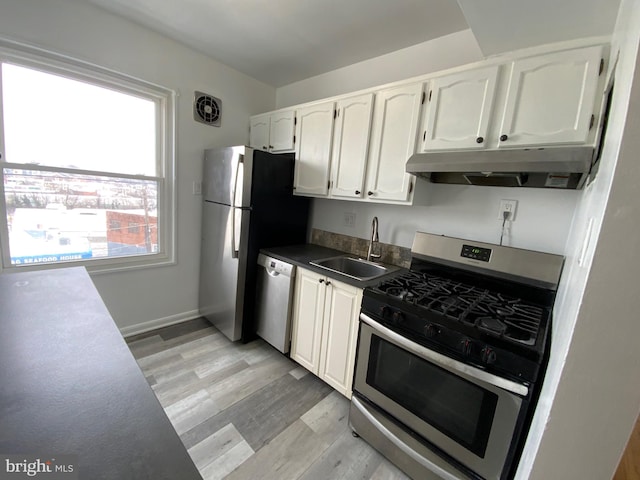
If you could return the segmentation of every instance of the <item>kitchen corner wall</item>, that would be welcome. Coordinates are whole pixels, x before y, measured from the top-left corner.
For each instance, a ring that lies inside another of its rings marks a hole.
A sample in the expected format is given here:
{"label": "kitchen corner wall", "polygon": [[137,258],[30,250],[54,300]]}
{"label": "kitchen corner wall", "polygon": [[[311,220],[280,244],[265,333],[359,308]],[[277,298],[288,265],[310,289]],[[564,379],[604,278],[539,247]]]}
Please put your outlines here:
{"label": "kitchen corner wall", "polygon": [[[197,316],[198,301],[201,197],[192,195],[192,182],[201,180],[202,156],[205,148],[246,143],[248,139],[249,115],[274,109],[275,89],[212,60],[163,36],[106,12],[82,0],[2,0],[0,10],[0,36],[38,46],[170,88],[177,91],[176,145],[177,265],[96,275],[92,278],[118,326],[125,334]],[[192,118],[192,100],[194,90],[206,92],[223,99],[222,127],[216,128],[196,123]],[[49,119],[55,121],[54,111]]]}
{"label": "kitchen corner wall", "polygon": [[[516,218],[504,237],[504,245],[563,254],[570,227],[580,192],[533,189],[516,189],[488,187],[428,184],[425,205],[417,206],[402,206],[320,199],[313,199],[310,227],[368,239],[372,217],[378,216],[380,224],[380,241],[410,248],[415,231],[421,231],[458,237],[499,244],[502,222],[498,217],[499,201],[504,198],[518,200]],[[413,77],[482,60],[482,55],[471,30],[456,33],[276,89],[277,109]],[[355,225],[347,225],[345,213],[355,214]]]}

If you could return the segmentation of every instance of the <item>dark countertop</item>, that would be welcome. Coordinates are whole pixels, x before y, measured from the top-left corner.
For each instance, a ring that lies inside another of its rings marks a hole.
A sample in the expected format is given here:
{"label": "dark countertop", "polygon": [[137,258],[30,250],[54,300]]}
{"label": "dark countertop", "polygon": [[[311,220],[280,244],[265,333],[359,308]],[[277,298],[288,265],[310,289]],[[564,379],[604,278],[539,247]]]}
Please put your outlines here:
{"label": "dark countertop", "polygon": [[311,261],[347,254],[346,252],[312,244],[299,244],[289,246],[265,248],[260,252],[275,258],[315,272],[345,283],[355,286],[359,288],[364,288],[378,284],[381,281],[407,270],[402,269],[368,281],[360,281],[308,263]]}
{"label": "dark countertop", "polygon": [[0,339],[0,454],[38,454],[45,459],[52,455],[77,455],[77,462],[74,468],[80,479],[172,479],[201,479],[200,475],[139,368],[83,266],[70,268],[33,272],[5,273],[0,275],[0,320],[2,328]]}

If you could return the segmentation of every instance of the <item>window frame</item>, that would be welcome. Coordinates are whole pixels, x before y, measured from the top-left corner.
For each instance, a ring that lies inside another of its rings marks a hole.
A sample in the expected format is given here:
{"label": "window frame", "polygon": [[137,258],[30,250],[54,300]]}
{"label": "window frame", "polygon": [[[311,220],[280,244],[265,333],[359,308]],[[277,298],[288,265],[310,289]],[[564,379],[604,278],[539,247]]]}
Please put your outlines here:
{"label": "window frame", "polygon": [[[2,103],[2,77],[0,73],[0,180],[0,254],[0,272],[38,270],[76,266],[85,266],[90,273],[104,273],[116,271],[171,265],[176,263],[176,244],[177,240],[176,223],[176,102],[177,94],[174,90],[155,84],[87,62],[32,46],[0,38],[0,64],[6,63],[41,71],[152,101],[156,104],[156,176],[134,175],[96,170],[73,169],[7,162],[5,158],[4,141],[4,123]],[[159,252],[116,257],[100,257],[91,259],[26,265],[12,265],[10,259],[8,226],[4,185],[4,168],[72,173],[156,181],[158,197],[157,214]]]}

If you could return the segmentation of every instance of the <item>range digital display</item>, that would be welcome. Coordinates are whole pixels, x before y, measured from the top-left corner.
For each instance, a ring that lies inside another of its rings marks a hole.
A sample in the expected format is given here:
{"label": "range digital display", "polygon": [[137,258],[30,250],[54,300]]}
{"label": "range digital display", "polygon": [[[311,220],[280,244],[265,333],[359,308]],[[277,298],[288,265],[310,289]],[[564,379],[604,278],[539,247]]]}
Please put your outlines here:
{"label": "range digital display", "polygon": [[462,248],[461,255],[463,257],[481,261],[485,262],[489,262],[491,255],[492,250],[488,248],[479,247],[465,244]]}

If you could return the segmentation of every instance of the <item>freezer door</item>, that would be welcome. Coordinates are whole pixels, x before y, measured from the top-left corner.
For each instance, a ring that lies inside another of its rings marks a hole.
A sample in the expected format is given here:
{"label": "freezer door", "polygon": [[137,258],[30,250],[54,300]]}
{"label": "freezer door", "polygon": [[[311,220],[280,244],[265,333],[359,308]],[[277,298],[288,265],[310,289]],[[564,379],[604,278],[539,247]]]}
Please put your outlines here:
{"label": "freezer door", "polygon": [[249,163],[254,150],[243,146],[205,150],[203,177],[203,199],[206,201],[241,207],[250,207],[250,190],[244,187],[250,179],[245,174],[245,158]]}
{"label": "freezer door", "polygon": [[239,340],[242,333],[243,301],[246,270],[246,243],[245,239],[249,220],[250,211],[204,201],[203,206],[202,237],[200,274],[199,306],[200,313],[232,341]]}

